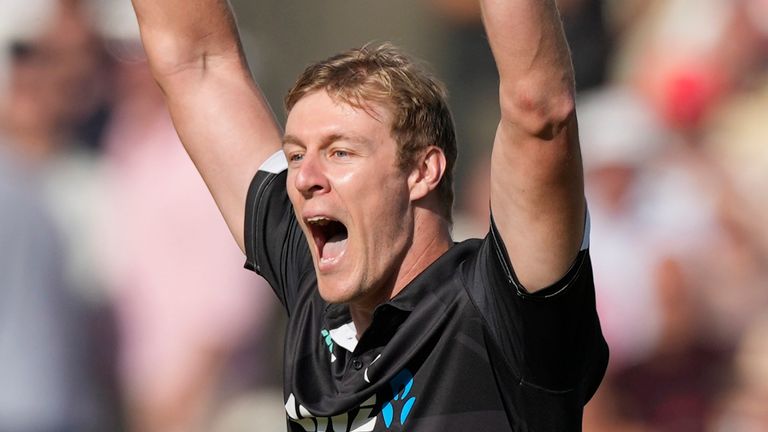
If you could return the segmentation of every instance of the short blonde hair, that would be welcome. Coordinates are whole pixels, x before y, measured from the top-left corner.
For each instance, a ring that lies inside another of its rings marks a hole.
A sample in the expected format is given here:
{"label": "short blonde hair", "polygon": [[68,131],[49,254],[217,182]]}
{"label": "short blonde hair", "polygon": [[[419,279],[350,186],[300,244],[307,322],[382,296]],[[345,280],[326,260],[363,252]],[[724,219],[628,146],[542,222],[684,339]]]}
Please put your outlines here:
{"label": "short blonde hair", "polygon": [[356,107],[366,109],[366,102],[379,102],[392,109],[393,117],[391,133],[398,144],[398,165],[403,170],[410,169],[424,150],[433,145],[443,150],[446,158],[446,170],[437,188],[437,192],[442,203],[442,215],[450,224],[452,220],[453,190],[453,169],[457,156],[457,147],[453,122],[446,100],[447,96],[444,86],[401,51],[389,43],[385,43],[352,49],[307,67],[284,99],[288,113],[299,100],[308,94],[318,90],[325,90],[332,97]]}

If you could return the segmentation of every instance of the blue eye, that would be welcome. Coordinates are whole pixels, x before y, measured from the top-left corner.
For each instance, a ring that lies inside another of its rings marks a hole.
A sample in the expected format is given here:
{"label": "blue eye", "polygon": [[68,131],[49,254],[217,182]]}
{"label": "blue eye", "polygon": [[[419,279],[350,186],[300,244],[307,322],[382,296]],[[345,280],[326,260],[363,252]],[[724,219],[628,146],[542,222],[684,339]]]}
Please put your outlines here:
{"label": "blue eye", "polygon": [[301,161],[303,158],[303,154],[299,153],[289,154],[289,161],[294,162]]}
{"label": "blue eye", "polygon": [[341,150],[336,150],[334,151],[333,152],[333,156],[340,158],[345,158],[349,157],[349,153],[347,151]]}

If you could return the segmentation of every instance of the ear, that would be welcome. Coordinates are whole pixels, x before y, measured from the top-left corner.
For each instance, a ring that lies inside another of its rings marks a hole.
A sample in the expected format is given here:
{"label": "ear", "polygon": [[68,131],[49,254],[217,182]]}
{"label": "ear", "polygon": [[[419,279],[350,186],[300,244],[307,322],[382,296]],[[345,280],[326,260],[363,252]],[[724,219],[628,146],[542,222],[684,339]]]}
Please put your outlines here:
{"label": "ear", "polygon": [[426,197],[432,190],[436,189],[442,178],[446,168],[446,159],[442,150],[435,146],[429,146],[422,154],[413,168],[408,178],[408,183],[411,201],[415,201]]}

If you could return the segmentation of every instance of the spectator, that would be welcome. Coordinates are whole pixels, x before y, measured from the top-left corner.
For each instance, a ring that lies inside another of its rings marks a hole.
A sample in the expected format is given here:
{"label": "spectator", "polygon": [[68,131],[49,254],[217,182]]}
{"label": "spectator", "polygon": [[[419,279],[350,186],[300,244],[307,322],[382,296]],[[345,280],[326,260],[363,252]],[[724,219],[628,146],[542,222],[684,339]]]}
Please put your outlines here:
{"label": "spectator", "polygon": [[65,283],[63,271],[64,258],[59,235],[42,198],[42,192],[35,178],[22,170],[23,162],[11,153],[6,140],[0,141],[0,242],[3,246],[0,262],[0,385],[0,430],[11,432],[52,432],[81,430],[85,425],[83,416],[84,390],[77,338],[82,329],[77,324],[73,298]]}
{"label": "spectator", "polygon": [[123,62],[117,65],[115,104],[106,135],[107,186],[110,198],[104,226],[106,264],[109,269],[109,286],[118,316],[121,344],[119,357],[121,381],[126,402],[130,430],[148,432],[208,430],[223,395],[231,395],[233,389],[222,388],[222,380],[234,354],[245,344],[257,338],[265,347],[248,366],[248,370],[239,370],[239,380],[248,383],[268,383],[269,340],[272,294],[264,282],[233,263],[242,258],[205,187],[178,140],[160,93],[144,61]]}

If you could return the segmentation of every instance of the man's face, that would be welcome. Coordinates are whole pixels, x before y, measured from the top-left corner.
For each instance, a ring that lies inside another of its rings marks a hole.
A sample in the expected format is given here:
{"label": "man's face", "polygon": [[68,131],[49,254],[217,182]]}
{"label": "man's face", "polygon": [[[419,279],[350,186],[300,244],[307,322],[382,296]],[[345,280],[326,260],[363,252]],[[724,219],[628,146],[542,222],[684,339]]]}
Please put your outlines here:
{"label": "man's face", "polygon": [[330,303],[352,302],[374,305],[387,299],[413,235],[413,214],[407,176],[397,165],[398,147],[391,135],[391,112],[380,104],[371,104],[366,111],[334,100],[324,91],[316,91],[298,101],[289,114],[286,126],[284,149],[289,165],[287,183],[288,193],[298,220],[308,240],[317,276],[320,295]]}

